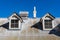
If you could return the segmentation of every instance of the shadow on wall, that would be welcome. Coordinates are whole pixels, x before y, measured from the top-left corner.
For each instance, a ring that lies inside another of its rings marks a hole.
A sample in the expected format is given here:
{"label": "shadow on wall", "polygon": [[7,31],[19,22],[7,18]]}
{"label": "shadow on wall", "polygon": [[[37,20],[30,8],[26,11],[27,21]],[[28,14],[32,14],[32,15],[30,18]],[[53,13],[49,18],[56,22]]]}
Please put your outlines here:
{"label": "shadow on wall", "polygon": [[31,28],[34,28],[42,30],[42,23],[40,22],[37,23],[31,26]]}
{"label": "shadow on wall", "polygon": [[53,34],[57,36],[60,36],[60,24],[58,25],[53,29],[49,32],[49,34]]}
{"label": "shadow on wall", "polygon": [[4,24],[0,26],[6,29],[9,29],[9,23],[4,23],[6,24]]}

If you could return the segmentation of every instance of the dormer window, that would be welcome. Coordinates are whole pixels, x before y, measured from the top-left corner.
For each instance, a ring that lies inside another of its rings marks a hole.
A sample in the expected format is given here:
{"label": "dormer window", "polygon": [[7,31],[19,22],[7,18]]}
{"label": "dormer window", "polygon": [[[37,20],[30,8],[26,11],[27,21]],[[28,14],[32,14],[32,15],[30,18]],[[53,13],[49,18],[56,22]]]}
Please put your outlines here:
{"label": "dormer window", "polygon": [[56,18],[51,15],[52,14],[47,13],[43,18],[42,16],[42,20],[43,30],[51,30],[53,27],[53,22],[52,21]]}
{"label": "dormer window", "polygon": [[12,13],[14,14],[10,16],[9,19],[9,29],[21,29],[20,26],[21,28],[21,24],[22,20],[20,16],[15,13]]}
{"label": "dormer window", "polygon": [[19,24],[18,26],[19,23],[17,22],[20,20],[11,20],[11,28],[18,28]]}
{"label": "dormer window", "polygon": [[52,20],[45,20],[45,29],[51,29],[52,27]]}

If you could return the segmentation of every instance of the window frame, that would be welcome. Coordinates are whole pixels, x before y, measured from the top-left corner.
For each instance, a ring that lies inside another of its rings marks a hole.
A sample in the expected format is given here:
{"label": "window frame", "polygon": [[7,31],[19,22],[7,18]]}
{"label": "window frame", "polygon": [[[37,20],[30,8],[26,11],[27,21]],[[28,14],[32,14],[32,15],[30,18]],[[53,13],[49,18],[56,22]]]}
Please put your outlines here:
{"label": "window frame", "polygon": [[[52,27],[52,20],[44,20],[44,22],[45,27],[44,28],[47,29],[52,29],[54,27]],[[45,22],[46,21],[51,21],[51,22]],[[51,26],[51,27],[46,27],[47,26]],[[45,24],[47,23],[47,25]],[[48,23],[49,23],[49,24],[48,25]]]}
{"label": "window frame", "polygon": [[[9,24],[9,29],[20,29],[20,24],[19,26],[20,22],[18,19],[10,19]],[[11,20],[18,20],[18,28],[11,28]]]}
{"label": "window frame", "polygon": [[[11,20],[11,28],[18,28],[19,24],[18,26],[18,21],[20,20]],[[12,23],[12,21],[13,21],[13,22]],[[16,21],[17,21],[17,22],[16,23]],[[12,25],[13,25],[13,26],[12,27]],[[17,26],[16,27],[16,25],[17,25]]]}

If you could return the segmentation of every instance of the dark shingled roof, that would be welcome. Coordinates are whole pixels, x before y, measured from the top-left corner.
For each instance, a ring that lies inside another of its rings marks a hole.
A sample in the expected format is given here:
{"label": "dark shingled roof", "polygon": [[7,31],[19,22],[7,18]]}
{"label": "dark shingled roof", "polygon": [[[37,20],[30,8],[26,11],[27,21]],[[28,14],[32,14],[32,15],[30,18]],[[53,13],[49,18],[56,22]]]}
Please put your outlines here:
{"label": "dark shingled roof", "polygon": [[52,16],[54,19],[55,17],[48,12],[48,14]]}

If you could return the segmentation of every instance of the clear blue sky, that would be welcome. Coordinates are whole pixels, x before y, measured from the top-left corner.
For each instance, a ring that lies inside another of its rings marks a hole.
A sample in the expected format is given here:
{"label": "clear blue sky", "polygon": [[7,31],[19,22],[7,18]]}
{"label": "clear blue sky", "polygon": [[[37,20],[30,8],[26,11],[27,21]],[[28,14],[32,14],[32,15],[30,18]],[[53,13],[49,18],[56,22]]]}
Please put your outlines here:
{"label": "clear blue sky", "polygon": [[6,17],[5,18],[9,16],[14,12],[20,13],[18,12],[21,11],[29,11],[29,17],[33,17],[33,7],[36,6],[37,10],[37,17],[42,17],[48,12],[50,12],[53,16],[58,17],[60,17],[60,0],[0,0],[0,17],[4,17],[2,18]]}

